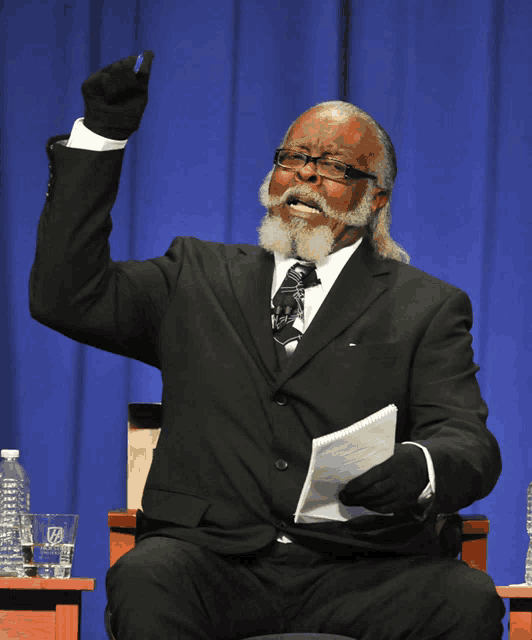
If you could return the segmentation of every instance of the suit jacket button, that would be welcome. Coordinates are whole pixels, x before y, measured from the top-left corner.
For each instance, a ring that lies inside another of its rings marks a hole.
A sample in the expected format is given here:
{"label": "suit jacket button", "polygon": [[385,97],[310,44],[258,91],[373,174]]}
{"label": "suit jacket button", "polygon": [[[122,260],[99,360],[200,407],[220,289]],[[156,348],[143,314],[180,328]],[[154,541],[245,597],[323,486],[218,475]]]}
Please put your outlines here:
{"label": "suit jacket button", "polygon": [[275,464],[276,468],[279,470],[286,470],[288,466],[288,464],[285,460],[281,459],[278,459]]}
{"label": "suit jacket button", "polygon": [[277,523],[277,527],[280,529],[285,529],[287,528],[287,524],[283,521],[278,521]]}
{"label": "suit jacket button", "polygon": [[286,405],[288,401],[286,396],[283,394],[278,394],[275,398],[276,403],[281,406],[282,406]]}

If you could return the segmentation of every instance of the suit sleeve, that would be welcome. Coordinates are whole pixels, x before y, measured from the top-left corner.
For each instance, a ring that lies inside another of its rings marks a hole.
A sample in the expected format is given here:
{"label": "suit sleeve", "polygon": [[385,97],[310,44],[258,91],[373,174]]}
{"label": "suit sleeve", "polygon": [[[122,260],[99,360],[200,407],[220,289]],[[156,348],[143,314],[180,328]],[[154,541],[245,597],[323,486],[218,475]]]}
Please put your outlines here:
{"label": "suit sleeve", "polygon": [[58,136],[48,141],[47,150],[50,161],[50,178],[46,200],[38,225],[36,253],[30,276],[29,290],[30,312],[34,319],[72,339],[158,367],[158,338],[160,323],[171,295],[172,283],[179,268],[178,262],[171,251],[163,258],[145,261],[115,262],[111,259],[109,241],[112,225],[110,213],[117,195],[124,150],[99,152],[74,149],[64,146],[68,136]]}
{"label": "suit sleeve", "polygon": [[431,513],[453,513],[488,495],[494,487],[501,472],[502,465],[499,447],[493,435],[487,428],[486,423],[488,412],[487,407],[481,396],[476,376],[479,367],[473,362],[472,337],[470,332],[472,324],[472,310],[469,298],[463,291],[453,289],[431,320],[418,346],[413,359],[410,394],[409,421],[412,428],[411,439],[427,447],[432,459],[435,471],[436,496],[430,509]]}

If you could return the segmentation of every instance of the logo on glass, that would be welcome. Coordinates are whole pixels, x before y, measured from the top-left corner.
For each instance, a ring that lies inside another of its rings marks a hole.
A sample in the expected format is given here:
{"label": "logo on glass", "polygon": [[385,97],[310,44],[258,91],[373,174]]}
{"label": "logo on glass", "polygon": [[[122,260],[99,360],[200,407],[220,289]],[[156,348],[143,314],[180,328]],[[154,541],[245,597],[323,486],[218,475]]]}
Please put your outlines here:
{"label": "logo on glass", "polygon": [[47,542],[50,544],[59,544],[62,542],[64,535],[64,529],[61,527],[47,527]]}

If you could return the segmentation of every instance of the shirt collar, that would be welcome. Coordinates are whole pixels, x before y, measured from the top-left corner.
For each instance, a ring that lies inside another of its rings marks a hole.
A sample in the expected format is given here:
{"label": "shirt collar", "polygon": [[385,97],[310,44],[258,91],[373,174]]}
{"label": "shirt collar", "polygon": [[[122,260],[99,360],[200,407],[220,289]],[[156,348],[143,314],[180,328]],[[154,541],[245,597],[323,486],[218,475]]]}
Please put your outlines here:
{"label": "shirt collar", "polygon": [[[356,242],[328,255],[325,259],[316,264],[316,273],[325,294],[329,292],[338,276],[349,260],[360,245],[364,236]],[[294,258],[286,258],[274,251],[275,263],[275,269],[272,284],[272,290],[271,294],[272,298],[281,285],[290,267],[299,261]]]}

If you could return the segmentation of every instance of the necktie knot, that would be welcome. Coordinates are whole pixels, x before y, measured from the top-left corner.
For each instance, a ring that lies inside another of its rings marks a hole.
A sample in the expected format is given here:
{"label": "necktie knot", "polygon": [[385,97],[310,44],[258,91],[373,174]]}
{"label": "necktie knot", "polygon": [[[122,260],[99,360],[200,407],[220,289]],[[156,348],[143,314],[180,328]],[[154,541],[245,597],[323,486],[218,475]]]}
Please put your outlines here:
{"label": "necktie knot", "polygon": [[311,263],[296,263],[290,268],[288,272],[293,271],[300,280],[305,288],[312,280],[317,281],[316,269],[316,265]]}

